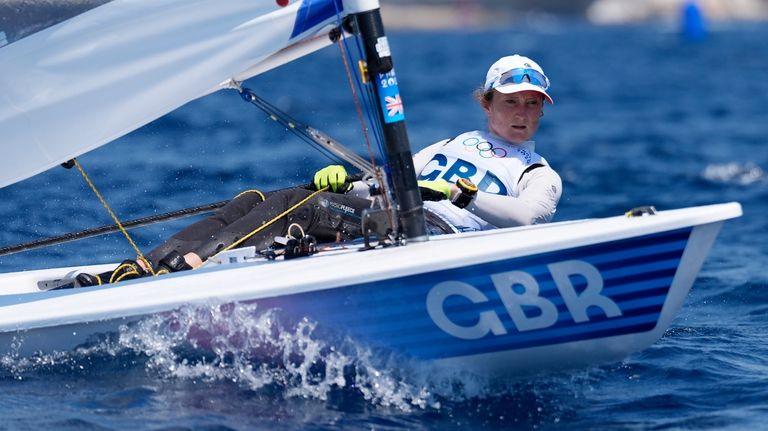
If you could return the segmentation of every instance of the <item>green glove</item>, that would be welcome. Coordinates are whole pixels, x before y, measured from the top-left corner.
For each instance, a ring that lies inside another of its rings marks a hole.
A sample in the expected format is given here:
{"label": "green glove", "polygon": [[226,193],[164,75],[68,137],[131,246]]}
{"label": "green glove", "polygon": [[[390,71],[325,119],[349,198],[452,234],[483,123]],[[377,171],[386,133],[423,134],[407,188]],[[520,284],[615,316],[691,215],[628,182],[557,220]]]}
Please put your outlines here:
{"label": "green glove", "polygon": [[346,182],[347,174],[346,169],[340,165],[330,165],[315,172],[313,183],[317,190],[327,187],[334,192],[345,193],[352,189],[352,184]]}
{"label": "green glove", "polygon": [[419,187],[420,194],[423,201],[437,201],[450,198],[451,192],[451,184],[441,178],[433,181],[422,180],[417,182]]}

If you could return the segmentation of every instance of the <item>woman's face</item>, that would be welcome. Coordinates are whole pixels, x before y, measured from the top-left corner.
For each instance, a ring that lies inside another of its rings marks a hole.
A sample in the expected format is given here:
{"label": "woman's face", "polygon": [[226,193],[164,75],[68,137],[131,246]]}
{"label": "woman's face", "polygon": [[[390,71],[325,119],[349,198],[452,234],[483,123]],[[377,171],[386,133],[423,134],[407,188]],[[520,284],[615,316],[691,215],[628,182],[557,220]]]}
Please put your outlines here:
{"label": "woman's face", "polygon": [[518,144],[528,141],[536,132],[539,126],[539,120],[542,115],[544,99],[541,93],[529,90],[510,94],[503,94],[495,90],[491,102],[483,100],[482,106],[488,117],[488,122],[490,131],[512,143]]}

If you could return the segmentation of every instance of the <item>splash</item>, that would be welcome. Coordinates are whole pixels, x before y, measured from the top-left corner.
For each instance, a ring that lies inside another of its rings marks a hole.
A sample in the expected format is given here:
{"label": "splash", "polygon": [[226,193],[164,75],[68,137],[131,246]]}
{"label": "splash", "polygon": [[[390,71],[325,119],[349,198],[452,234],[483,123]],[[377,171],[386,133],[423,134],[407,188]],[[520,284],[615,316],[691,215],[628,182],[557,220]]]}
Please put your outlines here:
{"label": "splash", "polygon": [[318,334],[317,323],[305,318],[295,322],[287,322],[281,318],[279,310],[260,310],[254,304],[228,304],[205,307],[188,307],[165,315],[148,318],[135,325],[121,327],[116,345],[121,349],[127,349],[148,356],[147,370],[164,378],[211,381],[229,381],[251,390],[267,389],[280,391],[284,396],[326,400],[334,390],[353,389],[372,404],[408,411],[414,408],[435,407],[432,393],[426,386],[412,383],[402,377],[402,364],[380,362],[371,350],[343,337],[323,336]]}
{"label": "splash", "polygon": [[750,185],[757,182],[765,181],[765,173],[760,167],[752,163],[741,164],[734,162],[723,164],[716,164],[708,165],[702,173],[702,177],[709,181],[721,183],[745,185]]}
{"label": "splash", "polygon": [[38,379],[43,375],[80,376],[84,378],[109,378],[112,371],[143,367],[147,377],[170,383],[183,382],[235,385],[242,389],[290,399],[306,399],[334,403],[339,393],[361,400],[373,408],[391,408],[407,414],[440,410],[457,417],[469,418],[466,409],[481,415],[490,414],[508,403],[519,404],[521,409],[515,414],[509,413],[504,421],[550,421],[562,413],[552,407],[551,395],[573,392],[571,378],[527,380],[486,378],[451,368],[445,368],[373,349],[341,335],[330,334],[310,319],[289,320],[282,316],[279,309],[262,310],[254,303],[187,307],[120,327],[118,332],[72,352],[61,352],[25,358],[14,354],[0,358],[0,372],[15,380]]}

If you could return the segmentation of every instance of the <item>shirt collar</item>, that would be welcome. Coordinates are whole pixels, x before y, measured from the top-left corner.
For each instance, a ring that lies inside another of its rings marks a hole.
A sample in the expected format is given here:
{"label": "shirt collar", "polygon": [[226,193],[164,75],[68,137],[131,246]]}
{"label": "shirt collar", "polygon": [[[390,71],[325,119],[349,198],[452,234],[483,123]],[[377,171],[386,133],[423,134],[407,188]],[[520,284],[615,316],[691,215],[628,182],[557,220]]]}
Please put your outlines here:
{"label": "shirt collar", "polygon": [[521,148],[530,152],[533,153],[535,152],[535,141],[531,140],[523,142],[518,144],[512,143],[501,137],[492,132],[488,131],[484,133],[486,133],[492,138],[497,141],[505,144],[511,146]]}

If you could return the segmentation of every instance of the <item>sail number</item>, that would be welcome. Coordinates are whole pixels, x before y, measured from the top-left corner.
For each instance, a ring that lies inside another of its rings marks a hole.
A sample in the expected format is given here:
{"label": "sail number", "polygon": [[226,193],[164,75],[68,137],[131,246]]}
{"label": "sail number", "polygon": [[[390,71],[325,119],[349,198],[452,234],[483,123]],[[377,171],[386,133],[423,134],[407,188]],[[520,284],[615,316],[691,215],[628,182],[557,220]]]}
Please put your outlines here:
{"label": "sail number", "polygon": [[[609,318],[621,316],[622,312],[616,303],[607,296],[602,295],[603,280],[598,269],[586,262],[578,260],[568,260],[547,265],[560,295],[570,314],[570,318],[577,324],[589,321],[588,308],[597,307]],[[509,271],[490,275],[491,281],[505,309],[518,331],[522,332],[546,328],[555,324],[560,317],[557,307],[552,301],[539,295],[540,287],[533,275],[523,271]],[[445,281],[436,285],[429,291],[426,301],[427,310],[433,322],[446,333],[462,339],[480,339],[490,332],[496,336],[504,335],[509,332],[494,309],[479,312],[474,324],[470,325],[462,325],[457,323],[446,314],[445,302],[448,297],[455,296],[461,297],[475,304],[489,303],[493,309],[493,302],[483,292],[472,285],[461,281]],[[586,287],[577,291],[572,280],[578,276],[586,280]]]}
{"label": "sail number", "polygon": [[396,75],[389,73],[383,75],[381,75],[380,82],[380,84],[381,88],[396,87],[398,86]]}

